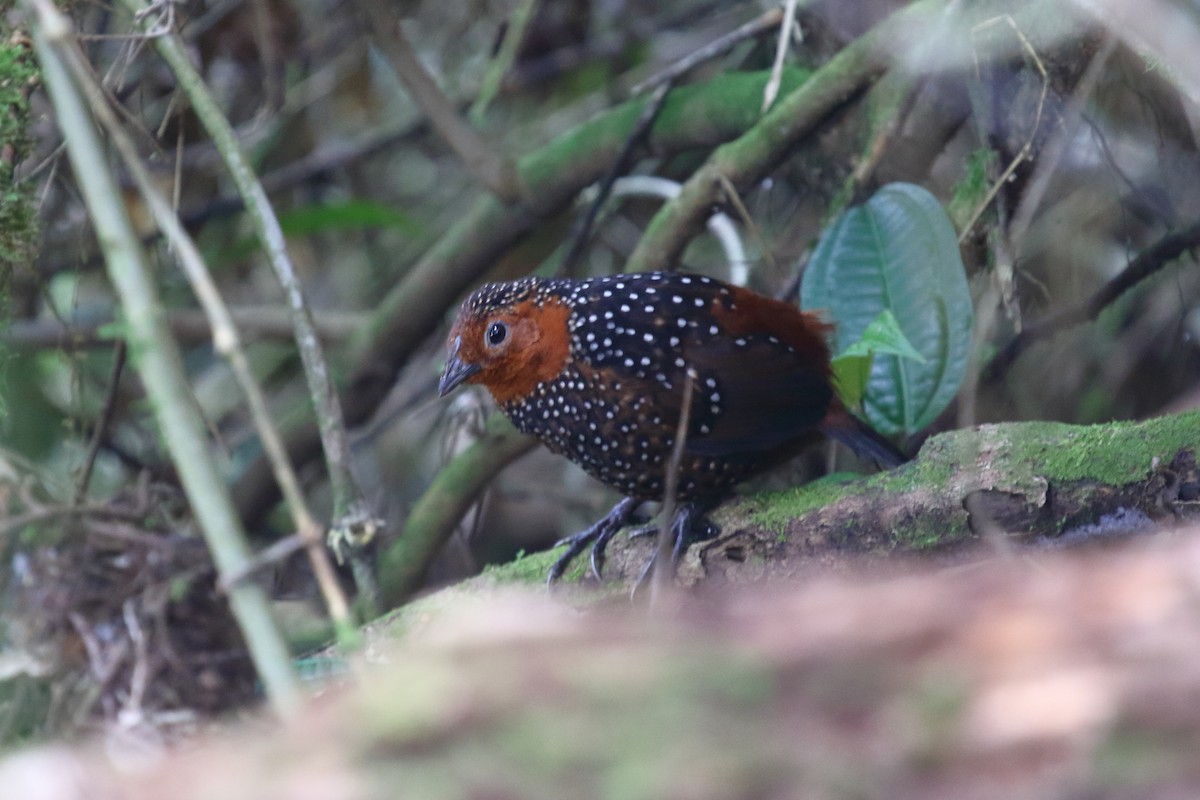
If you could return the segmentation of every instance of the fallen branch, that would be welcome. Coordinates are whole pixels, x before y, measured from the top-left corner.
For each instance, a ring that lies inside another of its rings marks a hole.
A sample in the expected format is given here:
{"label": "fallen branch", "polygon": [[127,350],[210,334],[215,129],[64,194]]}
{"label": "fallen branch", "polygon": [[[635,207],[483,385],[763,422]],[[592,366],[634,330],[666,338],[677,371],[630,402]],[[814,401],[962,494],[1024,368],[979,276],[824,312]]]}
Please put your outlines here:
{"label": "fallen branch", "polygon": [[[941,434],[930,439],[913,462],[896,470],[846,482],[829,479],[787,490],[744,495],[718,508],[711,518],[722,530],[715,539],[692,544],[682,562],[678,580],[688,585],[750,583],[792,576],[869,555],[944,553],[978,544],[986,528],[999,532],[1011,545],[1053,545],[1060,536],[1115,516],[1147,526],[1200,514],[1200,471],[1196,463],[1200,429],[1200,410],[1135,423],[1119,422],[1086,427],[1044,422],[1006,423]],[[609,546],[605,578],[629,586],[636,581],[653,544],[618,535]],[[532,563],[511,566],[515,580],[523,580],[534,569]],[[582,580],[586,572],[579,567],[566,574],[566,580]],[[560,550],[535,557],[552,564]],[[494,573],[502,581],[509,566]]]}

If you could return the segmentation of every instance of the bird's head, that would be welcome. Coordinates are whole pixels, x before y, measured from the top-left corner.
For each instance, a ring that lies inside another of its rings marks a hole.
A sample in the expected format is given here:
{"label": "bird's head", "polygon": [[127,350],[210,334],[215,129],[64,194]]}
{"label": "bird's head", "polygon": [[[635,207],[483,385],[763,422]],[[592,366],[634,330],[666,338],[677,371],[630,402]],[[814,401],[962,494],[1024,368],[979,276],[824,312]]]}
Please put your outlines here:
{"label": "bird's head", "polygon": [[512,283],[490,284],[480,288],[463,303],[449,336],[449,355],[438,386],[439,395],[444,396],[462,383],[483,384],[500,405],[520,400],[529,395],[539,383],[558,377],[570,356],[569,307],[561,298],[541,291],[541,283],[533,278]]}

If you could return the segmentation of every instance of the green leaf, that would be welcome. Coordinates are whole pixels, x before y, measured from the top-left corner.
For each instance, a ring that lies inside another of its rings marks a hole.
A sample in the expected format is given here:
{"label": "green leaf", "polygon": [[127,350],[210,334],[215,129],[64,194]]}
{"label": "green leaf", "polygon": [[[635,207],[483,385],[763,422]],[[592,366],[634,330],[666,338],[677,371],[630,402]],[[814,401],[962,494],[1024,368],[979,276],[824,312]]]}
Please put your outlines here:
{"label": "green leaf", "polygon": [[887,354],[914,360],[923,364],[927,362],[926,358],[914,348],[902,331],[897,320],[890,310],[885,309],[867,327],[862,337],[831,360],[835,384],[843,401],[852,408],[858,408],[862,403],[874,358],[878,354]]}
{"label": "green leaf", "polygon": [[96,334],[99,339],[105,340],[116,341],[125,338],[129,328],[123,319],[116,319],[102,324],[97,327]]}
{"label": "green leaf", "polygon": [[963,378],[971,340],[973,309],[954,229],[937,199],[917,185],[896,183],[881,188],[868,202],[845,211],[825,230],[807,267],[800,302],[805,309],[826,309],[837,325],[834,350],[842,354],[862,338],[884,310],[892,313],[900,334],[922,359],[916,359],[880,328],[871,335],[880,337],[863,400],[863,410],[870,423],[884,434],[912,433],[930,424],[955,396]]}
{"label": "green leaf", "polygon": [[835,387],[843,402],[850,408],[857,409],[862,404],[874,357],[872,352],[853,352],[848,351],[831,359],[831,365]]}
{"label": "green leaf", "polygon": [[351,230],[373,228],[394,228],[410,235],[419,234],[420,227],[410,216],[392,207],[371,201],[353,200],[305,207],[279,214],[279,223],[286,236],[306,235],[329,230]]}
{"label": "green leaf", "polygon": [[[308,206],[280,213],[278,218],[281,230],[288,238],[333,231],[347,231],[384,228],[392,228],[412,237],[420,233],[420,225],[410,216],[392,207],[371,201],[352,200],[348,201]],[[224,246],[218,252],[208,255],[207,260],[211,265],[222,265],[242,261],[260,248],[257,235],[249,235]]]}
{"label": "green leaf", "polygon": [[890,309],[884,309],[867,327],[860,338],[844,350],[841,355],[848,356],[875,354],[887,354],[914,360],[922,364],[928,363],[926,357],[915,349],[902,330],[898,321]]}

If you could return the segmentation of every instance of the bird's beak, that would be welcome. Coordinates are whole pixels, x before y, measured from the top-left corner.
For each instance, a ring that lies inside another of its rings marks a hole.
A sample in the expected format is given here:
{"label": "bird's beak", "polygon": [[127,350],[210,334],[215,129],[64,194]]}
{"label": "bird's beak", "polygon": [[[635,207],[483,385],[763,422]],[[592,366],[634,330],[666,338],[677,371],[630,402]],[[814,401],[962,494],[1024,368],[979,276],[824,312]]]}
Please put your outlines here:
{"label": "bird's beak", "polygon": [[479,372],[481,368],[478,364],[465,363],[459,358],[457,346],[445,366],[438,385],[439,396],[444,396],[472,376]]}

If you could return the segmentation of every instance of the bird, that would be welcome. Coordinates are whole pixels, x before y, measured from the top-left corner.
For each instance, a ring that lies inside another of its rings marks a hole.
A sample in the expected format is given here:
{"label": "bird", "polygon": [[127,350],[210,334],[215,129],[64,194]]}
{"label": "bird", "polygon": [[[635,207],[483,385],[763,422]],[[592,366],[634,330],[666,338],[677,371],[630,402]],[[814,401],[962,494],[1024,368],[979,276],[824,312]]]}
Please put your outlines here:
{"label": "bird", "polygon": [[818,314],[708,276],[662,271],[575,279],[532,277],[483,285],[464,300],[448,335],[448,357],[437,388],[441,397],[463,384],[483,385],[518,430],[534,437],[624,496],[605,517],[579,534],[563,540],[570,547],[552,568],[548,579],[555,582],[573,559],[591,543],[593,572],[599,577],[605,546],[645,501],[662,501],[685,404],[689,414],[675,476],[677,513],[671,524],[677,550],[702,519],[741,482],[782,463],[825,436],[843,443],[861,458],[891,469],[908,459],[895,445],[846,408],[835,391],[828,340],[834,327]]}

